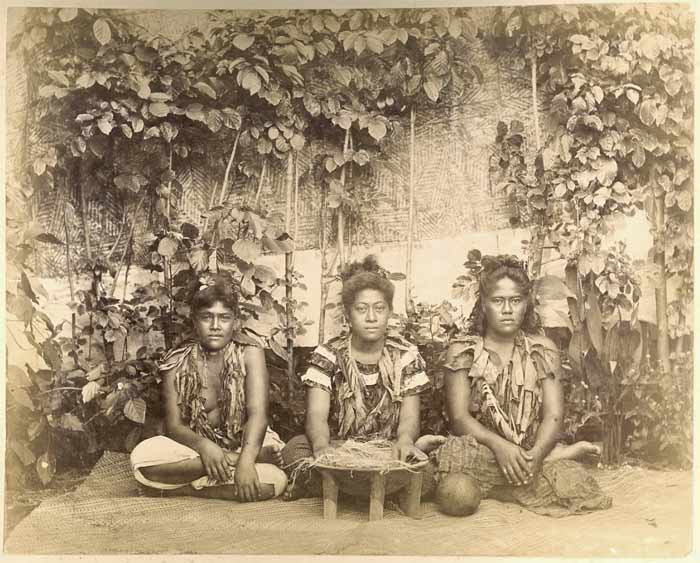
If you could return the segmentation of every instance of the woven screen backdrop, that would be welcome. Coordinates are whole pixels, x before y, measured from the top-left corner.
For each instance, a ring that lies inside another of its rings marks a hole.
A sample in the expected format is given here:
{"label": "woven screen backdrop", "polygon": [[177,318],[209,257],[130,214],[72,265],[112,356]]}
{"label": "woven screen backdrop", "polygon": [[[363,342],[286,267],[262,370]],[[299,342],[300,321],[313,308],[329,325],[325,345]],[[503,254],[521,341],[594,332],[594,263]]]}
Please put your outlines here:
{"label": "woven screen backdrop", "polygon": [[[416,121],[416,241],[442,239],[464,234],[508,229],[514,212],[504,193],[494,193],[489,176],[489,159],[498,121],[522,120],[529,135],[532,124],[530,83],[521,61],[507,57],[493,58],[476,38],[470,45],[473,60],[483,73],[483,81],[467,90],[462,105],[438,111],[418,113]],[[365,214],[354,230],[354,244],[388,244],[404,242],[407,238],[409,158],[408,129],[407,125],[383,155],[371,179],[375,201],[368,202]],[[8,121],[9,189],[16,185],[21,161],[32,162],[52,133],[26,127],[28,92],[27,79],[17,52],[8,54]],[[220,187],[224,174],[224,167],[201,167],[175,170],[184,188],[178,206],[182,218],[197,224],[202,224],[201,214],[208,206],[213,188]],[[147,33],[176,37],[191,28],[206,29],[206,13],[202,11],[126,10],[122,14],[147,29]],[[118,202],[103,198],[100,202],[88,201],[87,207],[91,239],[109,249],[116,238],[122,219],[122,212]],[[63,228],[62,205],[67,198],[77,208],[79,199],[69,191],[48,186],[37,194],[32,203],[35,216],[48,231],[60,236]],[[318,191],[301,186],[298,205],[297,249],[318,248],[320,217]],[[284,214],[286,202],[285,170],[274,170],[267,178],[262,190],[261,203],[264,208]],[[44,245],[41,264],[44,276],[62,274],[66,261],[60,251]],[[255,188],[255,181],[240,174],[233,178],[229,194],[233,200],[245,200]],[[144,256],[142,240],[148,229],[148,210],[143,209],[135,233],[137,256]],[[10,10],[8,29],[10,36],[21,28],[22,9]],[[308,144],[300,154],[298,170],[301,175],[308,169],[314,148]],[[491,8],[474,9],[475,19],[485,21],[491,17]],[[76,226],[70,236],[76,245],[84,241],[83,229]]]}

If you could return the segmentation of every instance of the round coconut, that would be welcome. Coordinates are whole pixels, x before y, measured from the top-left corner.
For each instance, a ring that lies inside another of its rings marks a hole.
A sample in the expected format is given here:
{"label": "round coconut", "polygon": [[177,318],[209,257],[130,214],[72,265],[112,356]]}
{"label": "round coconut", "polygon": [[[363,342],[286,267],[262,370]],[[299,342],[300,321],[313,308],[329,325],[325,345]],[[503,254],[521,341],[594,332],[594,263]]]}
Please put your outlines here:
{"label": "round coconut", "polygon": [[455,516],[465,516],[473,514],[477,509],[481,500],[481,494],[479,486],[475,479],[467,475],[459,473],[451,473],[442,478],[436,490],[435,497],[437,503],[440,511],[448,515]]}

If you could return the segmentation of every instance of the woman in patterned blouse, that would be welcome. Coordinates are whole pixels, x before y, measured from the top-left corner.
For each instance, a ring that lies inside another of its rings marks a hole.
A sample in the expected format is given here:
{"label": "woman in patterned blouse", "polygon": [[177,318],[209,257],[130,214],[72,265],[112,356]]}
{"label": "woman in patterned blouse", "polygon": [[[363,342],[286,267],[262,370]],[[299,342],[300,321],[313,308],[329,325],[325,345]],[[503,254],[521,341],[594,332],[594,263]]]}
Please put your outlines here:
{"label": "woman in patterned blouse", "polygon": [[[363,262],[351,264],[343,274],[342,301],[350,329],[348,334],[334,338],[318,346],[312,354],[307,371],[301,378],[306,390],[305,435],[292,438],[282,452],[285,466],[294,466],[296,461],[309,456],[317,458],[335,441],[350,439],[386,438],[394,441],[394,456],[400,460],[423,456],[418,450],[427,450],[439,444],[445,438],[435,437],[418,438],[420,425],[420,394],[431,387],[425,371],[425,364],[416,346],[397,335],[388,335],[388,323],[392,310],[394,286],[372,256],[368,256]],[[290,487],[288,496],[299,496]],[[313,493],[320,493],[320,489],[312,484]]]}
{"label": "woman in patterned blouse", "polygon": [[538,333],[529,279],[521,262],[514,256],[483,257],[479,285],[479,295],[470,319],[470,330],[453,338],[441,362],[447,412],[452,435],[433,457],[437,460],[439,477],[451,472],[466,473],[478,482],[482,496],[493,496],[519,503],[539,513],[557,515],[610,507],[610,498],[603,495],[595,481],[575,459],[600,453],[598,447],[585,441],[566,446],[559,443],[564,411],[559,352],[553,341]]}

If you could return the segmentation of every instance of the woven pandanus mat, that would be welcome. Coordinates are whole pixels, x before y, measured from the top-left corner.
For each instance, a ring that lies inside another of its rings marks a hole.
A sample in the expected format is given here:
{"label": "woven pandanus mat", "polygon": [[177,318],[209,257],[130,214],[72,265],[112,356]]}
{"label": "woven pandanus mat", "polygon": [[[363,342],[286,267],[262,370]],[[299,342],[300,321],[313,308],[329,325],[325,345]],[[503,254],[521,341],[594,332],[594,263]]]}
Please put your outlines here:
{"label": "woven pandanus mat", "polygon": [[341,502],[337,521],[323,521],[321,499],[306,499],[290,502],[275,500],[253,504],[193,498],[156,498],[143,496],[131,476],[127,455],[107,452],[79,488],[60,497],[47,499],[16,527],[4,543],[5,553],[60,554],[177,553],[415,555],[570,556],[583,557],[610,556],[682,556],[689,552],[691,536],[692,473],[688,472],[662,472],[631,468],[594,472],[603,490],[614,498],[610,510],[556,519],[536,515],[517,506],[492,500],[483,501],[476,514],[467,518],[444,517],[431,502],[422,505],[422,518],[413,521],[388,504],[383,520],[369,523],[366,508],[361,502]]}

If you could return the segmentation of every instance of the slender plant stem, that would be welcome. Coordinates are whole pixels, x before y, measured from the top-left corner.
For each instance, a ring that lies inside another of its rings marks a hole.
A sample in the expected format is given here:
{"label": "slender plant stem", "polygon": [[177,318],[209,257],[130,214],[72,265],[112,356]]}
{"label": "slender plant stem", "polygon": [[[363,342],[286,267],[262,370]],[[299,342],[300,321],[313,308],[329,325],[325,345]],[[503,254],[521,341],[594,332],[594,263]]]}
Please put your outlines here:
{"label": "slender plant stem", "polygon": [[412,284],[413,272],[413,254],[415,223],[415,124],[416,118],[415,105],[412,105],[410,111],[409,171],[409,175],[408,227],[406,258],[406,270],[405,301],[406,313],[413,312]]}
{"label": "slender plant stem", "polygon": [[130,244],[133,239],[137,216],[141,206],[145,200],[147,193],[148,192],[144,189],[140,199],[137,204],[133,217],[128,239],[118,265],[117,272],[114,278],[111,290],[110,291],[110,296],[113,297],[115,292],[117,281],[125,260]]}
{"label": "slender plant stem", "polygon": [[[657,252],[654,260],[658,267],[661,273],[661,283],[655,288],[657,327],[658,332],[657,339],[657,350],[658,358],[664,371],[669,374],[671,370],[669,338],[669,327],[667,307],[668,297],[667,293],[666,272],[666,263],[665,252]],[[665,228],[665,206],[664,195],[655,197],[655,211],[654,215],[655,231],[655,237],[663,241],[663,235]]]}
{"label": "slender plant stem", "polygon": [[[341,270],[344,268],[346,260],[345,247],[345,219],[343,207],[342,203],[337,209],[337,243],[339,258],[339,263]],[[343,150],[344,154],[349,148],[350,142],[350,127],[346,131]],[[347,164],[345,162],[341,168],[341,174],[340,183],[345,186]]]}
{"label": "slender plant stem", "polygon": [[255,199],[254,206],[257,210],[259,202],[261,195],[265,176],[267,168],[267,160],[264,160],[262,168],[258,186]]}
{"label": "slender plant stem", "polygon": [[[532,39],[530,36],[531,72],[531,81],[532,111],[535,133],[535,142],[537,154],[541,152],[541,140],[539,122],[537,83],[537,55],[532,43]],[[534,236],[530,237],[534,240],[531,273],[531,278],[536,279],[540,276],[544,247],[545,238],[543,228],[539,221],[534,226],[535,231]]]}
{"label": "slender plant stem", "polygon": [[223,182],[219,200],[219,205],[222,205],[225,199],[225,196],[228,190],[229,175],[232,167],[237,150],[238,145],[242,130],[242,127],[240,128],[236,136],[230,157],[226,168]]}

